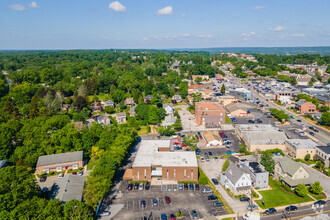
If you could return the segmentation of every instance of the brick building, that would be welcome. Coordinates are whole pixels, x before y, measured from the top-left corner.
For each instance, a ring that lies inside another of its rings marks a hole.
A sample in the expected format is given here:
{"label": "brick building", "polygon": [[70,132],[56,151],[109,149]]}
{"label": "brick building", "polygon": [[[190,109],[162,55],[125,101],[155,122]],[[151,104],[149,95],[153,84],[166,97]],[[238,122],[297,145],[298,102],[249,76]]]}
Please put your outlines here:
{"label": "brick building", "polygon": [[48,155],[40,156],[37,163],[36,168],[36,172],[38,173],[43,172],[47,173],[52,172],[59,172],[70,169],[77,169],[81,167],[83,167],[83,151],[79,151],[75,152],[69,152],[65,153]]}
{"label": "brick building", "polygon": [[135,159],[132,166],[132,181],[149,181],[154,179],[158,180],[183,181],[187,181],[198,182],[198,166],[195,152],[188,152],[184,151],[180,152],[170,152],[170,140],[142,140]]}
{"label": "brick building", "polygon": [[195,116],[198,125],[203,125],[201,124],[207,125],[208,123],[217,124],[224,124],[225,122],[225,111],[223,107],[218,103],[210,102],[199,102],[195,104]]}
{"label": "brick building", "polygon": [[315,106],[312,102],[308,102],[304,100],[301,100],[295,103],[295,107],[299,112],[304,113],[313,113],[317,112],[316,105]]}

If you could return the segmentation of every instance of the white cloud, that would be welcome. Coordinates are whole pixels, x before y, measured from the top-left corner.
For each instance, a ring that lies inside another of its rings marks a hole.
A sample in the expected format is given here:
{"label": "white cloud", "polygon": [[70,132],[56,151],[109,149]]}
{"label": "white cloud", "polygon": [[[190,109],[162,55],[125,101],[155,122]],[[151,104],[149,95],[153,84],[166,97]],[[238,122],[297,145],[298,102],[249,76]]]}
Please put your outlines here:
{"label": "white cloud", "polygon": [[245,40],[249,40],[253,37],[258,37],[259,39],[260,35],[257,35],[257,33],[253,31],[249,32],[251,33],[245,33],[245,32],[241,34],[241,35],[244,41]]}
{"label": "white cloud", "polygon": [[208,39],[213,38],[213,35],[208,34],[206,35],[203,34],[201,35],[196,36],[199,38],[203,38]]}
{"label": "white cloud", "polygon": [[22,11],[26,10],[25,6],[18,4],[12,4],[14,5],[9,5],[8,7],[13,10],[18,11]]}
{"label": "white cloud", "polygon": [[40,6],[34,1],[30,3],[29,6],[29,7],[34,8],[39,8]]}
{"label": "white cloud", "polygon": [[115,11],[120,12],[124,12],[126,11],[126,7],[119,2],[117,1],[115,1],[109,4],[109,8]]}
{"label": "white cloud", "polygon": [[186,14],[184,12],[181,16],[182,18],[186,17]]}
{"label": "white cloud", "polygon": [[148,39],[149,38],[145,37],[144,36],[143,41],[148,41]]}
{"label": "white cloud", "polygon": [[256,6],[251,9],[255,10],[259,10],[264,9],[267,7],[265,6]]}
{"label": "white cloud", "polygon": [[269,30],[274,31],[281,31],[286,30],[286,28],[281,26],[277,26],[274,28],[269,28]]}
{"label": "white cloud", "polygon": [[183,34],[183,37],[190,37],[192,35],[188,33],[185,34]]}
{"label": "white cloud", "polygon": [[294,37],[306,37],[306,34],[300,33],[296,33],[291,35]]}
{"label": "white cloud", "polygon": [[157,11],[159,12],[156,14],[161,15],[169,15],[173,14],[173,11],[172,6],[168,6],[163,8]]}

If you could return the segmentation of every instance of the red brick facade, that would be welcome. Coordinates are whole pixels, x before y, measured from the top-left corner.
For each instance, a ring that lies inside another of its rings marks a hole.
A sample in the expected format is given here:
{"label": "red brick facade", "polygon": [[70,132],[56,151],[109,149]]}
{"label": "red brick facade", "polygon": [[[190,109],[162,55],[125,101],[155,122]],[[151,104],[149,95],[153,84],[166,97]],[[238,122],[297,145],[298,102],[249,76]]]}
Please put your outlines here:
{"label": "red brick facade", "polygon": [[217,123],[224,124],[225,122],[225,112],[224,108],[217,103],[209,102],[204,102],[206,103],[200,102],[195,104],[195,115],[197,122],[198,126],[199,125],[205,124],[205,116],[216,116],[218,120],[217,119]]}
{"label": "red brick facade", "polygon": [[302,106],[296,105],[297,110],[301,112],[302,113],[313,113],[317,112],[316,106],[311,102],[307,102],[301,105]]}

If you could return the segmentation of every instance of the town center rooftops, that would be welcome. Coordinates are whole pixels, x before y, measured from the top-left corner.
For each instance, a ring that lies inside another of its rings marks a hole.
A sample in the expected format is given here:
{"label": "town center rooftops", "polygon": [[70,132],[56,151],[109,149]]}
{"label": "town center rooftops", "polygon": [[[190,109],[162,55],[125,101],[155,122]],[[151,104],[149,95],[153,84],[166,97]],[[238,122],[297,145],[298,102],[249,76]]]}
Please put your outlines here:
{"label": "town center rooftops", "polygon": [[162,151],[158,151],[159,148],[165,148],[170,146],[170,140],[142,140],[132,167],[148,167],[152,166],[173,167],[196,167],[198,166],[195,152],[176,152]]}
{"label": "town center rooftops", "polygon": [[298,149],[316,149],[314,148],[318,145],[315,142],[309,139],[287,139],[289,140],[286,140],[293,148]]}

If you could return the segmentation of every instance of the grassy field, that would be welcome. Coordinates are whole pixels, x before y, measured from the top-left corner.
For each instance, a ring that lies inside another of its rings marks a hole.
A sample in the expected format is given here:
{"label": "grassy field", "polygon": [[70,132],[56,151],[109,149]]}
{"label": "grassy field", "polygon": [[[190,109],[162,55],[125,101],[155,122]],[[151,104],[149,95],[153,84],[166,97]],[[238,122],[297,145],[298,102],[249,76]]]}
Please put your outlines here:
{"label": "grassy field", "polygon": [[207,185],[209,181],[208,178],[202,170],[203,169],[199,168],[199,175],[198,184],[203,185]]}
{"label": "grassy field", "polygon": [[317,200],[321,200],[325,199],[325,196],[322,194],[318,194],[320,195],[310,193],[310,195],[316,199]]}
{"label": "grassy field", "polygon": [[[287,192],[280,188],[280,183],[270,178],[269,181],[269,185],[274,189],[272,190],[259,191],[259,193],[263,196],[261,201],[260,199],[255,201],[258,205],[260,207],[264,209],[274,207],[283,206],[291,204],[295,204],[305,202],[312,201],[312,200],[309,196],[303,197],[297,196],[296,194],[291,192]],[[262,204],[262,200],[265,202],[265,206],[263,205]]]}
{"label": "grassy field", "polygon": [[138,135],[145,135],[149,133],[149,131],[148,126],[141,126],[141,130],[138,131]]}
{"label": "grassy field", "polygon": [[230,123],[230,121],[227,115],[225,115],[225,121],[226,125],[228,123]]}

